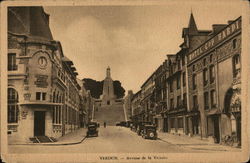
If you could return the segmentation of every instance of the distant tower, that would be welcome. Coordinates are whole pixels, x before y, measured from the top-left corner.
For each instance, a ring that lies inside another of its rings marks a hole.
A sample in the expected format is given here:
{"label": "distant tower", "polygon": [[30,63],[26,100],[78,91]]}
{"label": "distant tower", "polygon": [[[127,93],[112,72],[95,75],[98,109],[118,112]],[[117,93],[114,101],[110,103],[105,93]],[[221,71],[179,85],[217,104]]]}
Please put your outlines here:
{"label": "distant tower", "polygon": [[106,70],[106,78],[104,79],[103,88],[102,99],[102,103],[101,105],[103,106],[110,105],[114,104],[115,100],[114,90],[113,85],[113,81],[111,77],[110,67],[109,66]]}

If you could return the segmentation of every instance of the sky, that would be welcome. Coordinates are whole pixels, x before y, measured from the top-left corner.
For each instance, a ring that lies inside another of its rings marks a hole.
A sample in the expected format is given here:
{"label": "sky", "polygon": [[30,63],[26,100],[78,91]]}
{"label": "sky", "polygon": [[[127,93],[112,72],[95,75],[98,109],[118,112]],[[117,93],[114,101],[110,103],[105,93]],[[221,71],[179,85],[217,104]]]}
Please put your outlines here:
{"label": "sky", "polygon": [[106,73],[106,69],[109,65],[111,69],[111,76],[113,80],[120,80],[125,90],[133,90],[134,93],[139,90],[141,86],[154,71],[164,62],[167,54],[175,54],[180,50],[179,45],[183,42],[182,35],[182,29],[188,26],[189,18],[192,10],[198,29],[204,30],[210,30],[213,24],[226,24],[228,20],[233,20],[241,16],[241,8],[240,4],[227,1],[229,3],[211,3],[211,1],[205,3],[190,3],[183,1],[183,3],[171,3],[162,5],[126,6],[45,6],[45,12],[50,15],[50,26],[54,39],[61,42],[64,54],[73,61],[79,75],[78,76],[79,79],[90,78],[97,80],[104,80]]}

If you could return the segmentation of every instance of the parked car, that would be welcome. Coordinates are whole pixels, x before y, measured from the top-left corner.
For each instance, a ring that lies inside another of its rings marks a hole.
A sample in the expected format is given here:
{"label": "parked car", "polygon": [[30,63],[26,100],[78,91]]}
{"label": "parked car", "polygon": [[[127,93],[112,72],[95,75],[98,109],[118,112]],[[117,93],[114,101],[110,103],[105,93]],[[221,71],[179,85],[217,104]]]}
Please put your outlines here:
{"label": "parked car", "polygon": [[120,122],[118,122],[117,121],[116,126],[121,126]]}
{"label": "parked car", "polygon": [[126,126],[124,127],[130,127],[130,124],[133,122],[129,121],[126,121]]}
{"label": "parked car", "polygon": [[121,121],[120,123],[120,127],[121,126],[125,127],[126,126],[126,122],[125,121]]}
{"label": "parked car", "polygon": [[98,134],[98,128],[97,130],[98,126],[98,123],[96,122],[91,122],[88,124],[87,137],[94,136],[96,136],[97,138]]}
{"label": "parked car", "polygon": [[144,139],[146,139],[147,138],[156,140],[157,138],[156,126],[154,125],[144,125],[142,131],[142,133],[141,134]]}
{"label": "parked car", "polygon": [[136,131],[139,136],[140,134],[141,136],[144,125],[148,125],[146,124],[150,125],[153,123],[149,122],[139,122],[137,126],[137,127]]}

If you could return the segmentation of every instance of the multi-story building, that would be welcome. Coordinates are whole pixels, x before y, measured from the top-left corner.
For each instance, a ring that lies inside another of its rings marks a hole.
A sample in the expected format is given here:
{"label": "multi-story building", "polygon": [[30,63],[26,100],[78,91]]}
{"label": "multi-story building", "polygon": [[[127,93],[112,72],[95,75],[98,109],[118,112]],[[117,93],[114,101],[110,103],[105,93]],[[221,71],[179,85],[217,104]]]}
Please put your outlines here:
{"label": "multi-story building", "polygon": [[141,90],[140,90],[136,93],[135,93],[131,99],[131,110],[132,108],[131,112],[132,110],[131,115],[132,115],[131,120],[134,122],[138,122],[143,121],[143,117],[144,111],[142,108],[141,103]]}
{"label": "multi-story building", "polygon": [[63,53],[60,42],[54,41],[49,26],[49,15],[45,13],[42,7],[10,7],[8,10],[8,130],[9,138],[24,142],[28,142],[32,138],[42,136],[46,139],[51,141],[50,137],[57,138],[78,128],[79,124],[80,95],[79,93],[80,87],[76,80],[77,73],[72,61],[69,60]]}
{"label": "multi-story building", "polygon": [[[132,100],[132,108],[135,110],[139,102],[146,116],[142,120],[147,121],[151,121],[157,124],[160,130],[167,131],[171,133],[182,134],[193,136],[197,135],[203,138],[208,138],[219,144],[226,137],[230,136],[234,138],[236,144],[240,145],[241,141],[241,100],[240,95],[241,89],[240,85],[241,79],[241,16],[233,21],[228,21],[228,24],[216,24],[212,25],[212,30],[198,30],[192,12],[191,14],[188,27],[183,29],[182,34],[183,42],[180,46],[180,51],[175,54],[169,54],[163,65],[159,66],[157,70],[152,74],[142,86],[140,91],[141,99],[136,93]],[[162,114],[163,122],[159,115]]]}
{"label": "multi-story building", "polygon": [[[207,39],[207,35],[212,31],[202,30],[198,30],[192,13],[191,12],[188,28],[183,28],[182,35],[184,41],[180,46],[181,49],[175,54],[167,55],[168,59],[169,69],[169,73],[167,78],[169,95],[168,98],[168,108],[169,108],[167,113],[169,121],[168,124],[170,133],[187,134],[199,134],[198,120],[199,118],[195,115],[198,115],[198,109],[196,104],[193,108],[189,108],[188,102],[189,94],[188,85],[186,57],[190,50],[194,49]],[[192,119],[194,123],[189,122],[190,117],[194,117]]]}
{"label": "multi-story building", "polygon": [[154,111],[156,106],[155,103],[155,92],[154,94],[155,88],[155,75],[154,73],[142,84],[141,89],[141,105],[144,111],[144,113],[143,120],[146,121],[153,122],[153,111]]}
{"label": "multi-story building", "polygon": [[200,112],[200,129],[202,137],[213,137],[217,143],[220,143],[223,138],[228,135],[235,135],[240,144],[241,138],[241,118],[240,81],[241,63],[240,59],[241,53],[241,17],[240,17],[233,21],[229,21],[228,24],[213,25],[213,31],[208,35],[208,39],[201,44],[196,48],[190,51],[187,57],[188,79],[190,84],[189,89],[189,99],[190,107],[193,108],[197,106]]}
{"label": "multi-story building", "polygon": [[167,85],[168,87],[167,80],[168,64],[168,60],[165,60],[162,65],[160,65],[154,73],[155,73],[155,92],[154,90],[155,96],[155,105],[156,105],[153,112],[154,117],[154,122],[156,125],[158,130],[160,131],[167,132],[168,127],[167,123],[167,119],[164,113],[166,111],[167,107]]}
{"label": "multi-story building", "polygon": [[87,102],[88,95],[87,90],[86,90],[84,85],[84,81],[77,78],[77,81],[81,88],[80,93],[80,102],[79,119],[80,127],[85,127],[87,125],[88,121],[88,108],[86,104]]}
{"label": "multi-story building", "polygon": [[132,90],[129,90],[127,95],[125,96],[124,101],[124,107],[126,114],[126,118],[127,116],[126,120],[131,120],[132,114],[132,102],[131,101],[133,100],[131,100],[133,96],[133,94]]}

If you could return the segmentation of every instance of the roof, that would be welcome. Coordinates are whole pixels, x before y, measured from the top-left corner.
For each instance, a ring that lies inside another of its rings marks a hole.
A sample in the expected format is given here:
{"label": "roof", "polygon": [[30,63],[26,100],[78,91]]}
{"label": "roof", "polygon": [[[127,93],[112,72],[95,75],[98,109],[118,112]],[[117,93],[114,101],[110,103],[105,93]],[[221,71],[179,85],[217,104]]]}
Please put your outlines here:
{"label": "roof", "polygon": [[17,34],[23,34],[31,37],[33,36],[42,38],[48,40],[53,40],[52,34],[50,30],[49,23],[49,16],[46,12],[45,14],[43,7],[39,6],[36,6],[32,7],[9,7],[8,10],[8,32],[11,32]]}
{"label": "roof", "polygon": [[64,62],[68,62],[68,63],[73,65],[73,63],[68,57],[64,56],[63,58],[62,56],[62,61]]}

